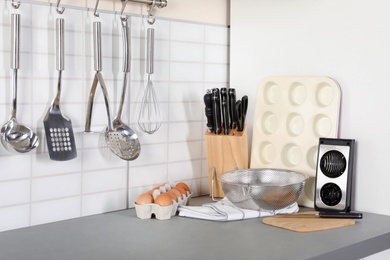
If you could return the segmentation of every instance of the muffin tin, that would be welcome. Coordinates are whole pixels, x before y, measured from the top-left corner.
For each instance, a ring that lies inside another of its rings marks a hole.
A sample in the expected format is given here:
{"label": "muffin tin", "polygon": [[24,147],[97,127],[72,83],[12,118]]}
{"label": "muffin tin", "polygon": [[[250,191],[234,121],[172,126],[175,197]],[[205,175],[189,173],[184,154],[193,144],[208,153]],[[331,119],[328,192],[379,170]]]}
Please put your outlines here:
{"label": "muffin tin", "polygon": [[[148,204],[139,205],[135,203],[134,204],[136,212],[136,216],[141,219],[150,219],[154,216],[157,219],[162,220],[166,220],[171,218],[171,217],[176,215],[177,211],[179,205],[189,205],[190,199],[193,194],[187,191],[186,195],[182,198],[178,198],[178,202],[172,200],[173,204],[169,206],[161,206],[157,204],[152,203]],[[160,188],[153,191],[153,200],[159,195],[166,192],[172,188],[169,184],[164,185],[166,186],[161,186]]]}
{"label": "muffin tin", "polygon": [[273,76],[265,79],[260,83],[257,90],[254,115],[250,168],[272,168],[287,169],[302,172],[310,177],[299,200],[299,204],[310,207],[314,207],[314,197],[316,166],[319,137],[337,138],[338,132],[340,105],[340,88],[337,82],[327,77],[304,77],[282,76]]}

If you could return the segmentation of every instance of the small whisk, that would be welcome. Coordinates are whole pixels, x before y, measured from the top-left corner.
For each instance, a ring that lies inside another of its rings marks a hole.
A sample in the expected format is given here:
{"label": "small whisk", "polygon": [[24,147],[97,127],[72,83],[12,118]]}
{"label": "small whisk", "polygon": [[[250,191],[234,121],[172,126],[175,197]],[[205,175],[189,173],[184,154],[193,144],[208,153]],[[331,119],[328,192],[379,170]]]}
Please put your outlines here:
{"label": "small whisk", "polygon": [[150,134],[154,133],[160,128],[162,119],[161,116],[159,105],[154,87],[152,81],[152,75],[154,71],[153,65],[154,55],[154,28],[148,28],[147,33],[147,58],[146,71],[148,75],[148,80],[141,103],[138,119],[138,125],[141,131]]}

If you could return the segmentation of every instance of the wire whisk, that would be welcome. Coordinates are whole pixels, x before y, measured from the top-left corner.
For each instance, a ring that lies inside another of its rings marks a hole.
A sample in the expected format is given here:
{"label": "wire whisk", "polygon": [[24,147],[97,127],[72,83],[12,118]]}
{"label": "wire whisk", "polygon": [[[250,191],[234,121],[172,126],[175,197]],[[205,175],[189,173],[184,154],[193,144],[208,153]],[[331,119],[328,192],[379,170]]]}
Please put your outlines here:
{"label": "wire whisk", "polygon": [[138,119],[138,125],[141,131],[150,134],[154,133],[160,128],[162,119],[160,110],[159,105],[156,94],[152,81],[152,75],[154,71],[154,66],[153,62],[154,58],[154,28],[148,28],[147,33],[147,60],[146,69],[148,76],[148,80],[141,103]]}

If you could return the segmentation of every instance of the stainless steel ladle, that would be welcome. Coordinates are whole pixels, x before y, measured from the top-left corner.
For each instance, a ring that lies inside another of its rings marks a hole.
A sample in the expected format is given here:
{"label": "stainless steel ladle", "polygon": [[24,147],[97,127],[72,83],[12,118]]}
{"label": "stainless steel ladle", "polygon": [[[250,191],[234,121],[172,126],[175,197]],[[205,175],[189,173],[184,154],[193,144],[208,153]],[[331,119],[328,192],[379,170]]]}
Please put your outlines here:
{"label": "stainless steel ladle", "polygon": [[1,141],[4,147],[9,151],[14,152],[25,153],[31,151],[39,145],[39,140],[37,135],[28,127],[18,123],[16,118],[17,104],[17,74],[19,67],[19,51],[20,43],[19,39],[20,33],[20,14],[12,14],[11,24],[12,28],[12,54],[13,84],[13,92],[12,109],[10,119],[2,126],[1,131],[2,136]]}
{"label": "stainless steel ladle", "polygon": [[117,115],[113,121],[113,128],[117,131],[122,132],[122,135],[125,136],[127,141],[122,144],[122,150],[123,150],[121,158],[128,160],[134,160],[139,156],[141,148],[139,139],[135,132],[127,125],[122,122],[121,118],[126,92],[128,75],[130,71],[130,64],[131,60],[130,55],[130,39],[128,23],[127,21],[128,17],[121,17],[122,26],[123,44],[123,56],[124,54],[123,67],[124,77],[123,81],[121,98]]}

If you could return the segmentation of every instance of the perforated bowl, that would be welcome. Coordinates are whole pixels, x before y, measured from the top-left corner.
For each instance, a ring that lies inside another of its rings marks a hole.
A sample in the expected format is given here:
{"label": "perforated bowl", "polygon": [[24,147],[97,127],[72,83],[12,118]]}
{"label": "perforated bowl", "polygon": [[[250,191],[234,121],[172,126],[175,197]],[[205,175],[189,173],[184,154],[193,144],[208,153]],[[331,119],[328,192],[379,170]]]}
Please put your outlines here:
{"label": "perforated bowl", "polygon": [[266,210],[277,210],[288,206],[297,201],[303,189],[305,182],[308,178],[308,177],[301,173],[289,170],[275,169],[253,169],[232,171],[223,174],[218,177],[221,182],[222,189],[226,197],[235,205],[240,208],[257,210],[261,209]]}

